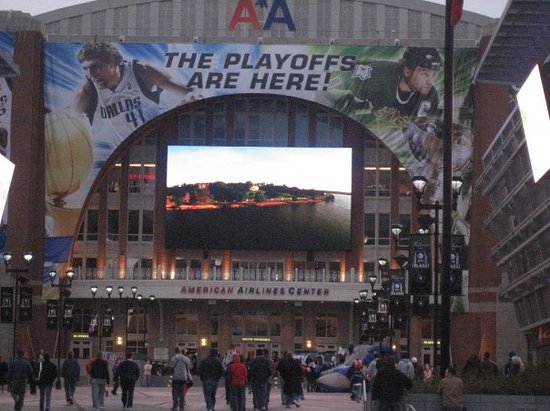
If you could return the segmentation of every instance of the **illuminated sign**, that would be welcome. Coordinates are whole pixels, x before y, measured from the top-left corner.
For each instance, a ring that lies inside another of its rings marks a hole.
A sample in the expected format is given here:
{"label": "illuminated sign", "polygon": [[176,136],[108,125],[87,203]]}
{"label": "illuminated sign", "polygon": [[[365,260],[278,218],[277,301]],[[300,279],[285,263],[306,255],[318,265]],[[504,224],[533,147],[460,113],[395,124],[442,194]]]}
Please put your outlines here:
{"label": "illuminated sign", "polygon": [[267,337],[243,337],[242,340],[242,342],[271,342],[271,338]]}

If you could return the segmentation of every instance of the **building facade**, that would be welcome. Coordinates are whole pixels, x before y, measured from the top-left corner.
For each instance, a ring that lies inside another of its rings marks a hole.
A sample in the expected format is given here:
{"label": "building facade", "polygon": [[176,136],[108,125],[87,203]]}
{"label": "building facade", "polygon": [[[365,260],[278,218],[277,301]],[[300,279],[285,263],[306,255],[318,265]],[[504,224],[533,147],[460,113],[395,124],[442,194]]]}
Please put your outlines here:
{"label": "building facade", "polygon": [[[240,345],[243,353],[263,346],[278,354],[288,350],[334,351],[360,339],[361,309],[353,302],[360,290],[367,289],[369,273],[377,276],[375,288],[380,289],[381,270],[376,261],[381,257],[395,260],[400,252],[391,236],[391,225],[401,223],[407,233],[416,231],[419,212],[411,186],[412,164],[403,164],[394,147],[354,118],[301,93],[238,93],[205,97],[160,115],[126,136],[96,169],[96,176],[90,184],[81,207],[68,208],[51,201],[44,204],[41,193],[48,192],[52,181],[43,178],[48,171],[31,165],[47,163],[52,154],[43,138],[51,117],[43,118],[44,108],[59,103],[41,83],[44,71],[48,82],[52,57],[70,43],[111,42],[132,48],[131,44],[168,45],[187,43],[194,48],[220,43],[230,47],[309,46],[389,47],[395,52],[410,47],[443,47],[445,8],[417,0],[400,7],[391,2],[349,1],[272,2],[281,9],[259,8],[246,1],[155,1],[127,0],[112,7],[102,0],[37,16],[42,30],[15,32],[15,62],[36,61],[35,66],[22,65],[22,76],[16,82],[13,104],[19,115],[11,122],[14,141],[11,159],[16,163],[15,187],[27,187],[25,182],[34,181],[27,190],[11,188],[8,206],[8,246],[14,254],[32,246],[38,259],[32,262],[36,295],[42,296],[42,304],[35,304],[34,318],[46,318],[47,300],[54,296],[40,267],[47,260],[42,251],[46,235],[72,238],[68,261],[56,267],[61,276],[69,267],[77,272],[70,289],[74,315],[71,329],[61,332],[63,350],[72,349],[81,359],[100,349],[116,353],[127,349],[158,360],[165,360],[175,345],[204,354],[209,346],[224,351],[231,344]],[[166,147],[173,145],[187,146],[342,147],[352,148],[351,197],[351,242],[348,250],[252,250],[199,248],[170,250],[165,244]],[[504,306],[497,302],[498,274],[489,277],[474,264],[465,277],[462,298],[457,298],[452,320],[453,360],[460,365],[473,351],[489,350],[500,361],[516,336],[499,340],[499,327],[513,319],[513,314],[497,320],[496,313]],[[433,319],[412,315],[409,328],[384,339],[431,364],[435,363]],[[482,37],[490,32],[494,20],[466,12],[455,30],[456,47],[477,48]],[[18,333],[20,343],[54,352],[54,331],[34,324],[31,334],[20,323]],[[471,237],[477,253],[489,247],[480,234],[482,223],[471,221]],[[475,153],[483,135],[475,137],[473,175],[481,171]],[[45,215],[56,223],[38,230]],[[53,167],[72,166],[61,159]],[[471,211],[479,206],[473,193]],[[31,78],[36,88],[27,89]],[[17,208],[23,213],[9,212]]]}

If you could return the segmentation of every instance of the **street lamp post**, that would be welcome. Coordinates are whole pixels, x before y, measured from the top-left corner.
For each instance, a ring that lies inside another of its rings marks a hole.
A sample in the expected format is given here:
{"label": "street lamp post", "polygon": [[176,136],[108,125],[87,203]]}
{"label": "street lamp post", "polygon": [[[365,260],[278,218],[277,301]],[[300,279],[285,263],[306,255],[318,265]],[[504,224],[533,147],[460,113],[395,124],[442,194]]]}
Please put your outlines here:
{"label": "street lamp post", "polygon": [[[99,351],[102,351],[102,338],[103,334],[104,316],[104,307],[103,298],[104,297],[100,296],[100,310],[99,317],[96,323],[97,328],[98,326],[97,332],[99,339]],[[105,289],[108,299],[110,299],[113,290],[113,286],[107,285]],[[92,285],[90,289],[93,299],[95,299],[98,289],[98,286]]]}
{"label": "street lamp post", "polygon": [[[126,298],[124,303],[125,313],[125,328],[124,351],[127,352],[128,350],[128,299]],[[138,288],[139,287],[133,286],[130,288],[132,295],[132,299],[135,300],[137,296],[137,292]],[[119,298],[122,298],[123,290],[124,292],[124,287],[120,286],[118,288]]]}
{"label": "street lamp post", "polygon": [[[427,216],[420,220],[421,228],[429,231],[429,226],[433,223],[435,228],[434,233],[434,307],[433,337],[434,345],[434,357],[439,364],[438,351],[439,332],[438,327],[440,314],[439,313],[439,296],[441,291],[442,303],[442,318],[441,325],[442,343],[441,352],[444,353],[445,361],[440,360],[443,363],[440,372],[442,373],[449,364],[450,322],[450,249],[442,254],[443,270],[441,281],[441,290],[439,282],[439,260],[440,220],[440,212],[445,207],[437,201],[433,204],[426,204],[421,202],[428,180],[422,176],[414,176],[412,181],[418,201],[418,206],[420,210],[431,210],[435,211],[435,217]],[[463,182],[461,177],[456,176],[452,178],[453,199],[456,199],[461,189]],[[447,242],[446,235],[452,235],[445,230],[444,233],[443,243]],[[454,200],[452,206],[453,209],[455,207]]]}
{"label": "street lamp post", "polygon": [[26,263],[26,268],[12,268],[11,265],[13,255],[9,252],[5,252],[3,255],[6,273],[14,275],[15,281],[14,293],[12,306],[13,332],[12,359],[15,359],[16,345],[17,325],[18,315],[17,311],[19,292],[19,282],[26,282],[30,279],[21,274],[28,274],[30,262],[33,257],[32,252],[28,251],[23,256]]}
{"label": "street lamp post", "polygon": [[[143,345],[145,352],[145,356],[146,358],[148,354],[146,344],[146,336],[148,328],[147,325],[147,303],[143,300],[143,296],[139,293],[136,298],[137,298],[141,305],[142,301],[143,303]],[[156,299],[155,295],[150,295],[148,299],[151,304]]]}
{"label": "street lamp post", "polygon": [[69,297],[71,293],[66,288],[72,288],[72,281],[75,275],[74,269],[67,270],[66,275],[67,283],[60,278],[58,284],[54,283],[57,274],[56,270],[52,269],[48,273],[51,283],[51,287],[59,287],[59,293],[57,315],[57,371],[58,373],[55,385],[56,389],[61,389],[61,366],[60,362],[61,358],[62,319],[64,320],[65,316],[64,309],[64,305],[65,299]]}

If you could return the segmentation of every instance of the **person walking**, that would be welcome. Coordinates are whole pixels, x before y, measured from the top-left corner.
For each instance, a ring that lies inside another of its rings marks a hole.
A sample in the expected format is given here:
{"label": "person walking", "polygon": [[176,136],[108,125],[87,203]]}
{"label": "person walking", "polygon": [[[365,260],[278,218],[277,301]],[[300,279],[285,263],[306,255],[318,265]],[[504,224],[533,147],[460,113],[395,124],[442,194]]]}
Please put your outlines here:
{"label": "person walking", "polygon": [[11,363],[9,369],[8,378],[10,382],[10,387],[11,395],[14,400],[14,409],[18,411],[22,409],[24,401],[26,386],[28,381],[34,381],[34,371],[29,361],[24,358],[24,353],[22,350],[18,350],[14,359]]}
{"label": "person walking", "polygon": [[120,385],[120,383],[119,379],[115,377],[117,374],[117,369],[119,364],[121,360],[117,357],[113,365],[112,369],[113,383],[113,387],[111,391],[112,395],[117,395],[117,391]]}
{"label": "person walking", "polygon": [[64,381],[65,397],[67,405],[72,405],[74,401],[74,395],[76,387],[76,383],[79,381],[80,375],[80,366],[77,361],[74,357],[73,351],[69,351],[65,360],[61,368],[61,375]]}
{"label": "person walking", "polygon": [[170,367],[173,371],[172,376],[172,399],[173,405],[171,409],[172,411],[183,410],[185,403],[185,390],[187,382],[192,380],[191,370],[192,366],[190,359],[181,353],[179,348],[175,347],[175,353],[170,362]]}
{"label": "person walking", "polygon": [[147,358],[145,363],[143,366],[143,384],[141,384],[145,387],[150,387],[151,385],[151,379],[152,369],[153,367],[150,359]]}
{"label": "person walking", "polygon": [[413,384],[412,380],[396,369],[393,357],[389,356],[381,360],[381,363],[373,383],[372,394],[372,399],[378,402],[378,411],[396,411],[401,410],[404,391],[410,389]]}
{"label": "person walking", "polygon": [[298,401],[300,397],[302,380],[303,376],[302,373],[302,369],[300,361],[294,358],[291,352],[286,352],[277,366],[277,370],[283,381],[283,405],[290,409],[292,404],[299,408]]}
{"label": "person walking", "polygon": [[443,411],[462,411],[464,407],[463,382],[461,379],[456,376],[456,370],[452,367],[445,370],[445,375],[439,383],[438,392],[442,399]]}
{"label": "person walking", "polygon": [[8,380],[9,366],[7,362],[5,360],[3,356],[0,356],[0,381],[1,393],[4,393],[4,386],[8,384]]}
{"label": "person walking", "polygon": [[268,404],[268,394],[269,390],[268,387],[270,378],[273,373],[273,369],[272,364],[269,360],[263,353],[263,349],[259,348],[256,352],[256,356],[250,364],[249,373],[249,379],[252,389],[254,410],[267,410]]}
{"label": "person walking", "polygon": [[221,360],[218,357],[216,349],[212,348],[210,351],[209,355],[200,362],[198,368],[198,374],[203,386],[203,393],[206,405],[207,411],[214,411],[216,400],[216,393],[218,388],[219,380],[224,376],[224,371]]}
{"label": "person walking", "polygon": [[91,381],[92,401],[94,409],[99,409],[104,407],[104,401],[106,389],[105,387],[110,383],[110,376],[107,361],[103,359],[103,351],[98,351],[92,364],[90,372]]}
{"label": "person walking", "polygon": [[40,392],[39,409],[41,411],[49,411],[50,409],[52,389],[53,389],[53,385],[57,377],[57,368],[50,360],[50,356],[48,353],[44,353],[43,356],[42,366],[40,372],[37,383]]}
{"label": "person walking", "polygon": [[132,360],[132,352],[127,352],[123,361],[118,364],[115,378],[117,378],[120,382],[120,386],[122,391],[121,398],[123,405],[123,410],[132,410],[135,385],[139,377],[140,373],[138,365]]}
{"label": "person walking", "polygon": [[248,373],[247,369],[242,360],[240,354],[233,354],[233,361],[228,366],[227,372],[229,376],[230,394],[230,407],[231,411],[245,411],[246,403],[246,389]]}
{"label": "person walking", "polygon": [[498,365],[493,361],[491,360],[489,352],[485,352],[483,355],[483,359],[481,363],[481,369],[483,376],[490,378],[497,377],[500,373]]}

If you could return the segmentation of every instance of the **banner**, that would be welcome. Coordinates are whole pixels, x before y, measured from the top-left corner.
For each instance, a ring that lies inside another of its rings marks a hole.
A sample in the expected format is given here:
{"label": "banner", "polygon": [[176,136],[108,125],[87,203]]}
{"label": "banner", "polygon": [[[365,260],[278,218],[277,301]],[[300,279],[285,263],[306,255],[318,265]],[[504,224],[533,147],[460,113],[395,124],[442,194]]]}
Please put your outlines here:
{"label": "banner", "polygon": [[1,287],[0,292],[0,299],[1,303],[0,310],[0,322],[5,323],[9,323],[13,322],[13,317],[14,295],[14,291],[13,287]]}
{"label": "banner", "polygon": [[[267,94],[300,98],[333,109],[358,122],[387,146],[411,175],[424,175],[428,180],[425,202],[442,198],[442,108],[444,99],[443,50],[429,47],[390,47],[327,45],[308,45],[127,43],[45,43],[45,105],[48,109],[45,120],[46,156],[46,224],[48,237],[74,236],[80,212],[99,172],[123,141],[142,126],[162,114],[197,100],[237,94]],[[476,49],[459,49],[455,49],[454,105],[456,122],[453,137],[453,175],[463,177],[466,183],[458,203],[457,216],[465,218],[469,205],[469,192],[473,147],[471,99],[467,98],[477,60]],[[412,77],[420,74],[418,90],[411,90]]]}
{"label": "banner", "polygon": [[431,236],[427,234],[411,234],[409,237],[409,294],[431,294],[432,290],[431,250]]}
{"label": "banner", "polygon": [[65,302],[64,306],[63,315],[63,325],[64,329],[71,330],[73,325],[73,317],[74,303],[70,302]]}
{"label": "banner", "polygon": [[451,260],[451,266],[449,282],[449,292],[451,296],[462,295],[462,272],[467,269],[467,249],[465,244],[463,235],[452,235],[451,244],[451,252],[450,256]]}
{"label": "banner", "polygon": [[32,287],[20,287],[19,292],[19,322],[28,322],[32,321],[32,313],[33,295],[33,291]]}
{"label": "banner", "polygon": [[48,329],[57,329],[58,325],[58,301],[56,300],[48,300],[47,303],[47,324],[46,324]]}
{"label": "banner", "polygon": [[403,270],[389,270],[390,290],[390,296],[401,296],[405,295],[405,286],[406,272]]}

